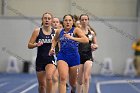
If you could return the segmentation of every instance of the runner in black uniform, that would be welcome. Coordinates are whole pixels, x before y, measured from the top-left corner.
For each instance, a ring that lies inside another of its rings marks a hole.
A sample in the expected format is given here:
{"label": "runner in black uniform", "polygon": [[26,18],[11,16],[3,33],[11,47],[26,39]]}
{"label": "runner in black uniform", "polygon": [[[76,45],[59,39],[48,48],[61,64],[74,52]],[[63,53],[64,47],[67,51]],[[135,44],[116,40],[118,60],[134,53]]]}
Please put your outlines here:
{"label": "runner in black uniform", "polygon": [[51,27],[51,25],[53,17],[51,13],[49,13],[47,12],[43,14],[42,19],[42,27],[40,28],[36,28],[32,34],[32,35],[28,44],[28,48],[30,49],[38,47],[37,48],[37,52],[36,65],[36,69],[37,75],[39,86],[39,93],[51,93],[52,89],[52,77],[54,72],[56,68],[57,67],[53,64],[55,63],[54,56],[50,56],[49,54],[49,50],[51,49],[52,40],[55,34],[54,28],[53,30]]}
{"label": "runner in black uniform", "polygon": [[45,35],[42,30],[42,28],[40,28],[39,34],[36,40],[36,42],[39,42],[44,43],[42,45],[37,48],[37,52],[36,65],[36,71],[45,71],[45,66],[48,64],[55,64],[54,56],[52,56],[48,55],[49,51],[49,50],[51,47],[52,38],[53,38],[55,33],[54,29],[51,29],[52,31],[50,35]]}
{"label": "runner in black uniform", "polygon": [[84,14],[83,13],[80,17],[81,29],[85,34],[88,38],[89,39],[89,43],[84,44],[82,43],[79,44],[79,49],[80,59],[80,63],[81,63],[79,67],[78,80],[78,84],[77,84],[78,86],[77,93],[88,93],[89,88],[89,84],[90,76],[92,65],[93,60],[92,55],[92,51],[95,51],[97,48],[98,47],[96,39],[95,32],[92,31],[89,27],[89,19],[88,15]]}
{"label": "runner in black uniform", "polygon": [[92,39],[92,40],[90,40],[88,44],[86,44],[80,43],[79,46],[80,62],[81,61],[80,63],[83,64],[88,60],[93,61],[92,54],[91,45],[93,42],[93,37],[94,38],[90,31],[88,31],[88,33],[86,35],[87,37]]}

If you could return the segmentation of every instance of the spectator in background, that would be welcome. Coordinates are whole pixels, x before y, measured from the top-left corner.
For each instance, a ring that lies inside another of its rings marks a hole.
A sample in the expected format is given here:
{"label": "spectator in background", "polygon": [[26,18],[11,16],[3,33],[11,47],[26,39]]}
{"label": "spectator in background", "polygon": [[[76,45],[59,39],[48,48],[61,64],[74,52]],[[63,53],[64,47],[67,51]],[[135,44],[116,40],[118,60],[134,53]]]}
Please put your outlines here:
{"label": "spectator in background", "polygon": [[134,60],[134,64],[136,71],[137,75],[139,75],[140,77],[140,39],[139,39],[132,44],[132,48],[133,48],[135,52],[134,55],[135,55]]}

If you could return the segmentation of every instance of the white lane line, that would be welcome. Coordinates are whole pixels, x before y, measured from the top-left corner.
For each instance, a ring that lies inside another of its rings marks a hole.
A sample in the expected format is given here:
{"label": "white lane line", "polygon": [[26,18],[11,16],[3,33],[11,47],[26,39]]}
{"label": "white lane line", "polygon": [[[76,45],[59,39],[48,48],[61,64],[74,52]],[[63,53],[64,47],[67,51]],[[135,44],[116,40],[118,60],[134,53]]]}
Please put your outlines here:
{"label": "white lane line", "polygon": [[2,87],[8,84],[6,81],[5,83],[1,83],[0,86],[1,87]]}
{"label": "white lane line", "polygon": [[39,84],[37,83],[36,83],[32,85],[26,89],[20,92],[21,93],[25,93],[30,90],[37,86]]}
{"label": "white lane line", "polygon": [[32,79],[34,80],[31,80],[23,84],[12,90],[6,93],[14,93],[20,89],[27,86],[28,85],[36,81],[36,79]]}
{"label": "white lane line", "polygon": [[138,87],[132,84],[135,83],[140,83],[140,80],[134,79],[130,80],[113,80],[105,81],[101,81],[96,83],[96,87],[97,93],[101,93],[101,85],[114,84],[122,84],[122,83],[131,85],[133,89],[134,87],[134,91],[135,90],[139,93],[140,93],[140,89],[138,88],[136,88]]}

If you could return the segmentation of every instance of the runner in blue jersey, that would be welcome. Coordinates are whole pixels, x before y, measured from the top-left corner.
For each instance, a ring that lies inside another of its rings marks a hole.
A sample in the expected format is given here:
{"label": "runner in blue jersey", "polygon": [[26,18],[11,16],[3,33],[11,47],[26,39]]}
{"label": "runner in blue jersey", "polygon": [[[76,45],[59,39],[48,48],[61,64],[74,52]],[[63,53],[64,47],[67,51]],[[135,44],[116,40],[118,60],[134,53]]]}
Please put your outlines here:
{"label": "runner in blue jersey", "polygon": [[53,30],[51,27],[53,17],[51,13],[46,12],[46,13],[43,14],[42,19],[42,27],[40,28],[36,28],[32,34],[32,35],[28,44],[28,48],[30,49],[38,47],[37,48],[37,52],[36,65],[36,69],[37,75],[39,86],[39,93],[52,93],[52,77],[54,72],[56,68],[55,64],[54,66],[55,59],[54,61],[54,56],[50,56],[49,53],[50,48],[51,50],[52,40],[55,34],[54,28]]}
{"label": "runner in blue jersey", "polygon": [[78,42],[84,43],[88,43],[89,41],[87,37],[85,35],[81,30],[81,29],[73,27],[73,15],[72,17],[69,13],[69,15],[66,15],[63,17],[63,21],[64,29],[60,30],[57,30],[53,40],[52,42],[52,46],[50,51],[50,55],[52,55],[54,53],[54,49],[58,40],[59,44],[60,42],[60,51],[58,52],[57,59],[58,72],[60,76],[59,93],[66,93],[66,83],[68,75],[69,77],[70,84],[72,88],[71,93],[75,93],[76,87],[77,71],[78,66],[80,63],[80,58],[78,50]]}

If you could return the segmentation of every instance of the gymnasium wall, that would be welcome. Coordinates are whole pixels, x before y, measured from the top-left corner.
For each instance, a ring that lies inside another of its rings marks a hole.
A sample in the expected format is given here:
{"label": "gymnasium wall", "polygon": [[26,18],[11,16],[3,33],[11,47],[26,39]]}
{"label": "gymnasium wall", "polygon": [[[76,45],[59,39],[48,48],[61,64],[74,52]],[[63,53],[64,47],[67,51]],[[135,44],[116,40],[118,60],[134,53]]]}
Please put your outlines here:
{"label": "gymnasium wall", "polygon": [[[111,58],[113,63],[113,71],[116,73],[120,73],[122,74],[126,65],[126,60],[129,58],[133,58],[133,51],[131,47],[131,46],[133,42],[136,37],[137,32],[137,21],[128,19],[126,19],[122,21],[118,20],[110,21],[104,20],[109,23],[113,26],[112,28],[108,27],[103,23],[100,21],[96,21],[91,23],[95,30],[96,30],[97,34],[97,38],[99,46],[99,48],[95,53],[95,61],[98,61],[93,64],[93,72],[96,73],[100,71],[101,67],[101,62],[103,62],[105,58]],[[113,29],[113,27],[115,27],[120,30]]]}
{"label": "gymnasium wall", "polygon": [[1,10],[2,6],[2,1],[0,0],[0,17],[2,14],[2,8]]}
{"label": "gymnasium wall", "polygon": [[[16,0],[5,0],[6,5],[7,5],[19,11],[25,15],[28,16],[32,16],[37,17],[43,14],[44,12],[49,11],[55,15],[59,17],[62,17],[64,13],[65,14],[69,13],[74,14],[78,14],[78,15],[82,13],[82,11],[79,11],[78,7],[75,6],[80,6],[85,9],[98,16],[100,16],[104,17],[104,16],[108,17],[112,16],[113,17],[136,17],[136,10],[137,0],[79,0],[81,1],[75,0],[41,0],[42,1],[36,0],[20,0],[22,1]],[[9,9],[6,9],[5,15],[8,16],[18,16]]]}
{"label": "gymnasium wall", "polygon": [[138,5],[137,9],[138,13],[138,28],[137,33],[137,37],[140,38],[140,0],[138,0],[137,6]]}

